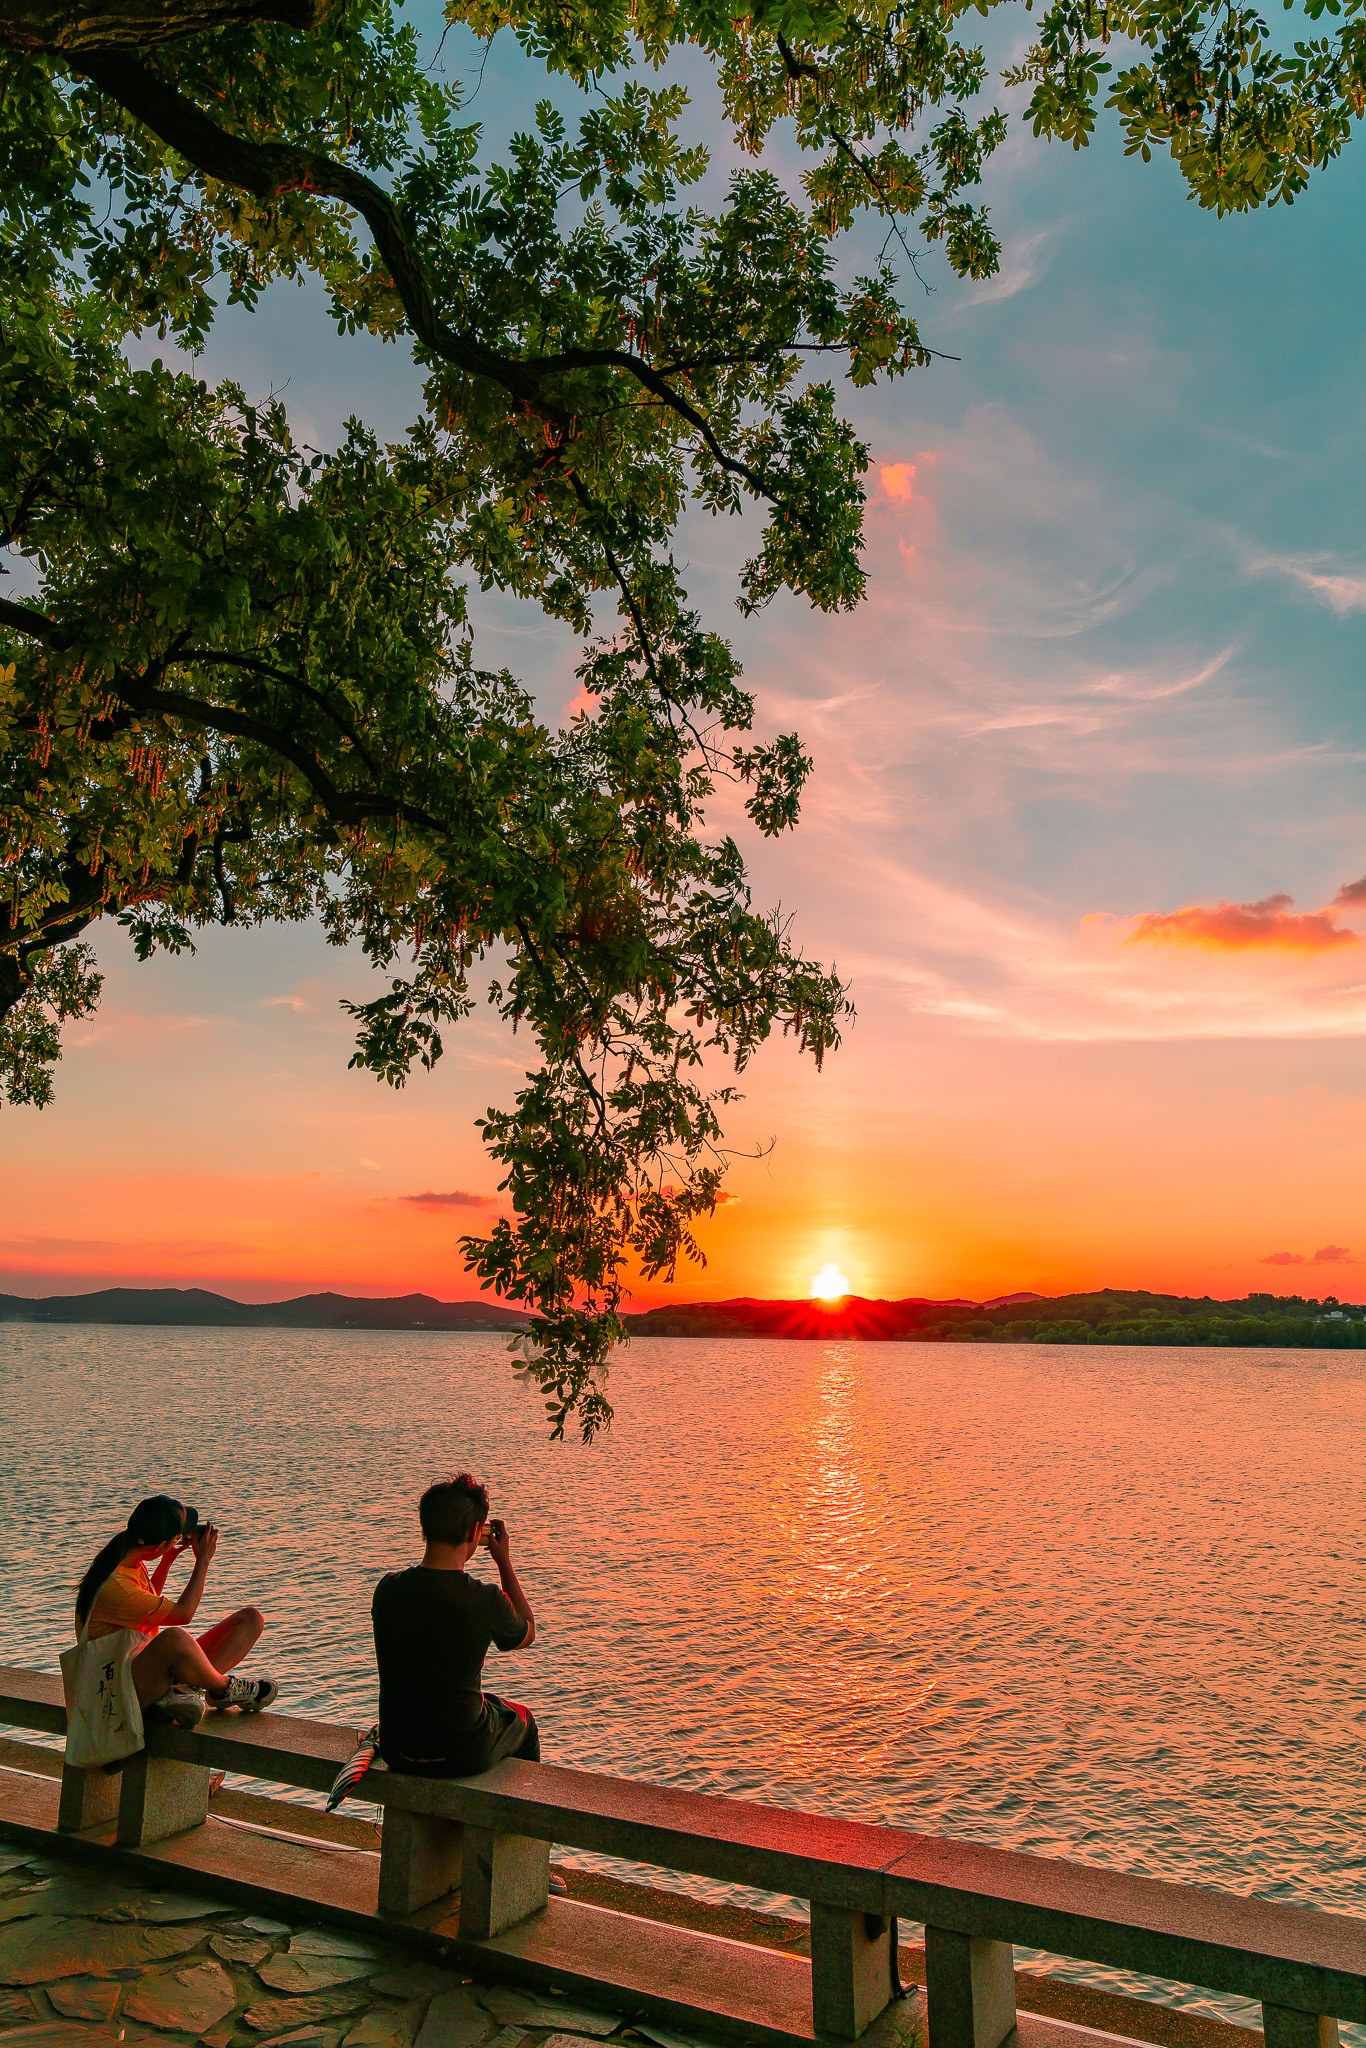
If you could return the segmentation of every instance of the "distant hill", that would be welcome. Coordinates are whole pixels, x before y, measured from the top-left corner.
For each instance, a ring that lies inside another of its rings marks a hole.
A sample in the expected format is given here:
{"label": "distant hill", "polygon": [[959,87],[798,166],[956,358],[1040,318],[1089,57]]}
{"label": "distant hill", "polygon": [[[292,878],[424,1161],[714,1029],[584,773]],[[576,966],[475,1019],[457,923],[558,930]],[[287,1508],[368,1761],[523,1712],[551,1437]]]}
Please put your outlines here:
{"label": "distant hill", "polygon": [[[851,1296],[829,1304],[811,1299],[767,1301],[746,1297],[714,1303],[673,1304],[622,1318],[632,1337],[749,1337],[934,1342],[1030,1341],[1046,1344],[1151,1344],[1366,1348],[1366,1310],[1357,1305],[1291,1295],[1255,1294],[1233,1301],[1156,1294],[1142,1290],[1107,1290],[1053,1298],[1020,1292],[981,1303],[915,1297],[892,1301]],[[206,1290],[110,1288],[93,1293],[40,1298],[0,1295],[0,1321],[257,1328],[457,1330],[511,1331],[527,1326],[528,1314],[488,1300],[447,1303],[421,1293],[377,1300],[324,1292],[268,1304],[245,1304]]]}
{"label": "distant hill", "polygon": [[325,1291],[276,1303],[245,1304],[203,1289],[150,1289],[112,1288],[86,1294],[30,1298],[0,1294],[0,1321],[235,1327],[256,1327],[475,1330],[514,1330],[527,1327],[528,1315],[491,1301],[444,1302],[420,1293],[385,1299],[358,1298]]}
{"label": "distant hill", "polygon": [[1366,1310],[1337,1300],[1255,1294],[1233,1301],[1163,1295],[1144,1290],[1103,1289],[1093,1293],[1050,1298],[1020,1291],[979,1304],[914,1297],[893,1301],[850,1296],[834,1302],[737,1300],[665,1306],[623,1318],[632,1336],[750,1337],[939,1342],[1003,1340],[1060,1343],[1267,1345],[1290,1347],[1366,1348]]}

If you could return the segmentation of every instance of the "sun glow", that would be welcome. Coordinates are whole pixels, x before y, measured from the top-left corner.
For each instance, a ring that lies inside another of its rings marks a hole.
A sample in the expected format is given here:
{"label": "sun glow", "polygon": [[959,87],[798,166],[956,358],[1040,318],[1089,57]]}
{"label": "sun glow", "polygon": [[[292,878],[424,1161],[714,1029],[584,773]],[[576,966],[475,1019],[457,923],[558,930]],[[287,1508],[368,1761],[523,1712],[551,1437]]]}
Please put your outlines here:
{"label": "sun glow", "polygon": [[809,1291],[812,1296],[822,1300],[833,1301],[849,1294],[851,1285],[841,1270],[832,1262],[827,1262],[811,1278]]}

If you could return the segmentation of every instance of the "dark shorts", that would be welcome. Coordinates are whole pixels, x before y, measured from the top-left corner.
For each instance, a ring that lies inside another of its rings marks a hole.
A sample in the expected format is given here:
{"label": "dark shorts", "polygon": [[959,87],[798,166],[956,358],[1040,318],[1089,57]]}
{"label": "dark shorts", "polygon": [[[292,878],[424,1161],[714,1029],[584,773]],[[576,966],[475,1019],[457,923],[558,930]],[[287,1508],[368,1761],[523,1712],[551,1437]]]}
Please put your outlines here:
{"label": "dark shorts", "polygon": [[539,1729],[528,1707],[487,1693],[483,1695],[486,1712],[485,1724],[473,1732],[469,1747],[448,1755],[422,1758],[409,1757],[381,1741],[381,1753],[390,1769],[404,1774],[435,1777],[470,1776],[512,1757],[533,1761],[540,1761]]}

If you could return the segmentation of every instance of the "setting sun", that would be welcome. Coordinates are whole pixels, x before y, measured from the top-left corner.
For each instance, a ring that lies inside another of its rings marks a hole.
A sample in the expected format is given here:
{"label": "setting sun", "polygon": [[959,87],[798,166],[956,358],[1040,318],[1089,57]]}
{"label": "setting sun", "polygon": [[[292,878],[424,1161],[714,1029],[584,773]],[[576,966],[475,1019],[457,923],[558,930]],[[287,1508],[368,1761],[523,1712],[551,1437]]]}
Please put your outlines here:
{"label": "setting sun", "polygon": [[847,1295],[850,1291],[850,1285],[845,1275],[833,1262],[827,1262],[811,1277],[810,1292],[813,1297],[825,1300],[834,1300]]}

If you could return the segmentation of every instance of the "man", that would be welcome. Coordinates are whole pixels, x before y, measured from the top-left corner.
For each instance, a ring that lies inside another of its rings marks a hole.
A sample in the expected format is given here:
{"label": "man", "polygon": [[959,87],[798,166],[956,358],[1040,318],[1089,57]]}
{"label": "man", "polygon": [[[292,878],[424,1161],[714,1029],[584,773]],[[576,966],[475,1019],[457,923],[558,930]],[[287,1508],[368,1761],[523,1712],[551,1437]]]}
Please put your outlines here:
{"label": "man", "polygon": [[467,1472],[428,1488],[418,1506],[425,1549],[421,1564],[387,1575],[374,1591],[372,1615],[379,1680],[379,1750],[392,1770],[434,1776],[468,1776],[512,1756],[539,1761],[539,1729],[527,1708],[482,1691],[482,1667],[491,1642],[503,1653],[529,1647],[535,1640],[535,1619],[511,1564],[508,1530],[500,1519],[489,1524],[487,1548],[501,1580],[502,1591],[467,1574],[464,1567],[479,1547],[489,1516],[487,1489]]}

